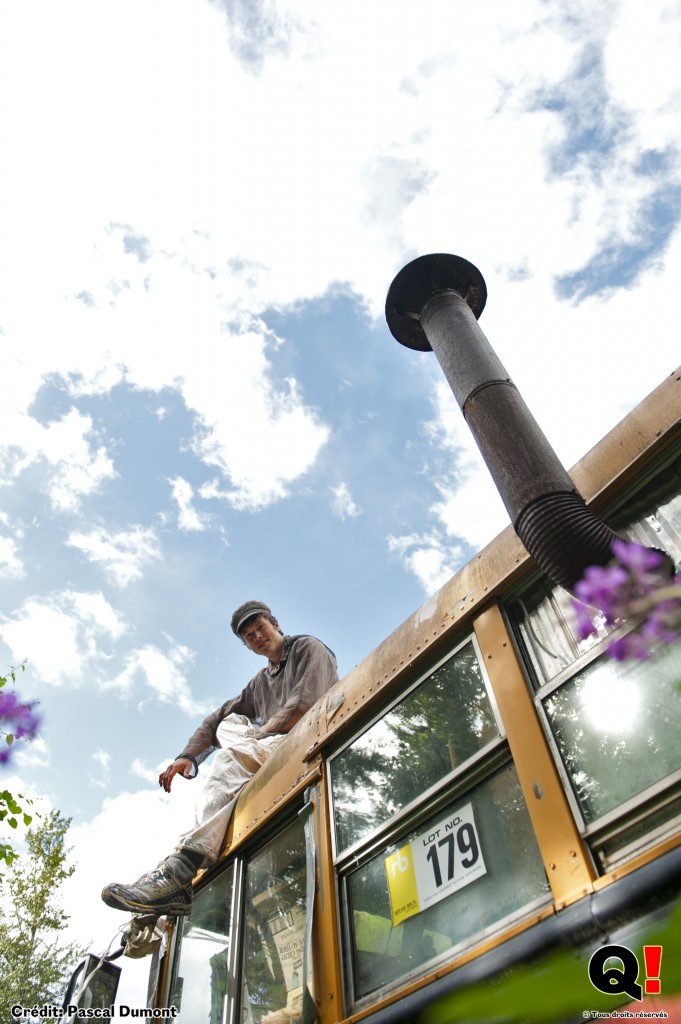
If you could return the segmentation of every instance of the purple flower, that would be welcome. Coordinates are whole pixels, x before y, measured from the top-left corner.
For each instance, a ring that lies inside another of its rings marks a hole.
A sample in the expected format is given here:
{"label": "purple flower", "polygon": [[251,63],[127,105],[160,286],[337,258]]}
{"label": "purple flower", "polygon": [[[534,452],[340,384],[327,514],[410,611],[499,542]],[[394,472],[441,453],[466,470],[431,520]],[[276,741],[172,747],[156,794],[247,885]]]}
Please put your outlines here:
{"label": "purple flower", "polygon": [[610,641],[608,648],[608,654],[617,661],[633,660],[644,660],[651,654],[651,644],[639,631],[635,630],[623,636]]}
{"label": "purple flower", "polygon": [[582,604],[576,606],[579,636],[583,640],[595,631],[593,623],[593,608],[599,609],[608,624],[616,620],[623,590],[630,576],[622,565],[610,565],[606,567],[592,566],[586,568],[583,578],[575,585],[575,595]]}
{"label": "purple flower", "polygon": [[[32,739],[36,736],[41,720],[34,710],[34,705],[29,703],[21,704],[15,693],[11,692],[0,692],[0,737],[7,734],[15,739]],[[8,764],[13,748],[9,743],[3,743],[0,747],[0,764]]]}
{"label": "purple flower", "polygon": [[621,565],[627,568],[638,576],[642,576],[654,570],[662,568],[665,563],[665,557],[662,552],[638,544],[634,542],[627,542],[618,538],[613,541],[612,548],[615,557]]}
{"label": "purple flower", "polygon": [[591,566],[586,569],[583,578],[575,585],[575,594],[579,603],[575,604],[577,636],[583,640],[595,632],[595,609],[599,610],[606,624],[613,626],[625,622],[633,628],[626,634],[610,642],[608,652],[617,660],[646,658],[656,646],[673,642],[677,637],[681,628],[681,578],[670,579],[665,555],[636,543],[629,543],[618,539],[613,544],[614,560],[606,567]]}
{"label": "purple flower", "polygon": [[19,702],[14,692],[2,692],[0,695],[0,719],[9,719],[13,717],[16,708]]}
{"label": "purple flower", "polygon": [[17,738],[34,738],[40,723],[39,717],[35,714],[31,705],[19,705],[18,713],[15,720],[16,720],[15,734]]}

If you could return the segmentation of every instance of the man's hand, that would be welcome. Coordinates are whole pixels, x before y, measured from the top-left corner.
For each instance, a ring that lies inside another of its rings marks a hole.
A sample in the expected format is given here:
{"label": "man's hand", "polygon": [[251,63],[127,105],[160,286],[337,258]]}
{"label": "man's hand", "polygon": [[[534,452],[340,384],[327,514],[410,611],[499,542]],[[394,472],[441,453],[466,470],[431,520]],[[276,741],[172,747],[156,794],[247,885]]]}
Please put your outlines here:
{"label": "man's hand", "polygon": [[180,772],[184,778],[190,778],[193,766],[191,761],[186,758],[179,758],[170,764],[159,776],[159,784],[166,792],[170,792],[173,778]]}

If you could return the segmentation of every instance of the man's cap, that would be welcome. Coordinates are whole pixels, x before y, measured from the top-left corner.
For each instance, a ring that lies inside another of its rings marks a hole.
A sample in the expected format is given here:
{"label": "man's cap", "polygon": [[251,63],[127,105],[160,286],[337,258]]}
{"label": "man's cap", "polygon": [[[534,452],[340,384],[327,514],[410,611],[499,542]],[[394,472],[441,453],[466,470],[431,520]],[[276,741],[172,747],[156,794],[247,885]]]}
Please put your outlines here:
{"label": "man's cap", "polygon": [[233,632],[236,636],[240,636],[240,631],[246,621],[251,618],[258,615],[272,615],[271,609],[264,602],[252,600],[244,603],[237,608],[234,612],[231,619],[231,627]]}

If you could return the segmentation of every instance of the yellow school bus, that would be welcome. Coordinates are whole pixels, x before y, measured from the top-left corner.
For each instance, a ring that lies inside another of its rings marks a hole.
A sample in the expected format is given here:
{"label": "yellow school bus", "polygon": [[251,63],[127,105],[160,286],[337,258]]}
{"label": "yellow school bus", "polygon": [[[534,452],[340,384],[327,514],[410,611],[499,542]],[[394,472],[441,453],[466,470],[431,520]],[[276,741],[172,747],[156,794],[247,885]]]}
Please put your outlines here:
{"label": "yellow school bus", "polygon": [[[218,865],[197,880],[191,916],[169,920],[163,951],[153,959],[148,1007],[170,1010],[181,1024],[283,1024],[316,1020],[323,1024],[415,1020],[448,995],[456,1008],[456,994],[473,981],[498,979],[514,964],[531,963],[552,949],[567,947],[585,960],[608,943],[629,948],[670,909],[681,886],[681,643],[665,645],[645,661],[615,662],[605,653],[610,627],[583,641],[575,633],[569,590],[545,572],[510,525],[347,675],[303,719],[241,793]],[[681,369],[667,379],[572,469],[569,476],[591,512],[618,534],[668,552],[675,565],[681,563]],[[664,985],[647,987],[642,1006],[663,1007]],[[477,318],[480,289],[459,288]],[[659,982],[681,968],[663,961]]]}

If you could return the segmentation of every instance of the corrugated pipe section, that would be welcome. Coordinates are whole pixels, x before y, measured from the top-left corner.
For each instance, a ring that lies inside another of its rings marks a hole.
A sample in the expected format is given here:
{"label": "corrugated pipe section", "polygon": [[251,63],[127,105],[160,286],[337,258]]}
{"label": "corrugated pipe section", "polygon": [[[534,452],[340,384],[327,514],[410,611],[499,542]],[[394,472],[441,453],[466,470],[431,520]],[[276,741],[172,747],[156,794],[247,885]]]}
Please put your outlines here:
{"label": "corrugated pipe section", "polygon": [[543,496],[524,509],[513,525],[521,541],[537,563],[554,582],[570,590],[583,575],[585,568],[589,565],[605,565],[612,557],[612,542],[617,536],[607,525],[590,511],[581,496],[575,493],[556,493]]}
{"label": "corrugated pipe section", "polygon": [[503,500],[517,534],[532,557],[554,582],[571,590],[588,565],[607,563],[612,556],[612,541],[618,536],[600,519],[590,511],[535,420],[477,322],[486,302],[486,284],[477,268],[464,259],[448,254],[433,254],[417,258],[402,269],[391,285],[386,304],[386,320],[393,336],[405,346],[423,351],[434,351]]}

